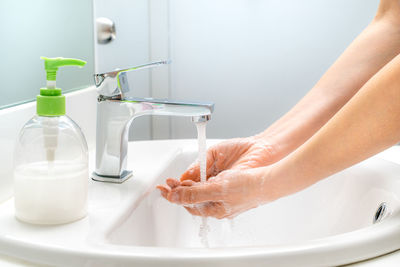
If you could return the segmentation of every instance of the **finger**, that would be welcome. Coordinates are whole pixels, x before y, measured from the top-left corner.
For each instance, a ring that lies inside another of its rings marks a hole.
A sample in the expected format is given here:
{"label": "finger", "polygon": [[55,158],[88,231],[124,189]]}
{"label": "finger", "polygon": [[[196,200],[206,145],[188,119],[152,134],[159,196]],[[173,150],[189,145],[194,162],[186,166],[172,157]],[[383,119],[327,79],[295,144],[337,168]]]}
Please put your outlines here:
{"label": "finger", "polygon": [[221,187],[219,183],[198,183],[192,186],[179,186],[171,190],[167,197],[167,199],[171,202],[179,204],[195,204],[210,201],[216,201],[221,199],[222,193]]}
{"label": "finger", "polygon": [[[198,162],[196,160],[196,162],[189,166],[189,167],[182,175],[180,179],[182,181],[187,180],[191,180],[197,182],[201,181],[200,180],[200,166]],[[210,176],[214,176],[215,170],[215,161],[216,159],[214,155],[216,154],[215,148],[211,147],[211,148],[207,150],[206,163],[207,175],[206,175],[208,179]]]}
{"label": "finger", "polygon": [[167,178],[166,181],[167,184],[171,189],[175,188],[180,185],[180,182],[177,180],[173,178]]}
{"label": "finger", "polygon": [[191,180],[185,180],[181,182],[181,186],[191,186],[195,184],[195,182]]}
{"label": "finger", "polygon": [[194,182],[199,182],[200,180],[200,170],[199,163],[196,162],[189,166],[189,167],[181,176],[180,181],[189,180],[196,181]]}
{"label": "finger", "polygon": [[156,188],[160,190],[161,195],[165,198],[167,198],[168,193],[172,190],[171,189],[168,185],[157,185]]}

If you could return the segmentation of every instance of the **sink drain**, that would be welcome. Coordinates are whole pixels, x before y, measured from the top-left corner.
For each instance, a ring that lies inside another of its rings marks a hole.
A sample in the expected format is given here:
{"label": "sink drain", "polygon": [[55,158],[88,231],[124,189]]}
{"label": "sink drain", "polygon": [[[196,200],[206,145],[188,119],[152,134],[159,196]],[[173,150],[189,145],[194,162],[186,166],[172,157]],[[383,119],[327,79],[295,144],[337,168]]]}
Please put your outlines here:
{"label": "sink drain", "polygon": [[387,205],[384,201],[383,203],[381,203],[376,211],[375,216],[374,214],[373,222],[374,224],[381,221],[383,219],[387,212]]}

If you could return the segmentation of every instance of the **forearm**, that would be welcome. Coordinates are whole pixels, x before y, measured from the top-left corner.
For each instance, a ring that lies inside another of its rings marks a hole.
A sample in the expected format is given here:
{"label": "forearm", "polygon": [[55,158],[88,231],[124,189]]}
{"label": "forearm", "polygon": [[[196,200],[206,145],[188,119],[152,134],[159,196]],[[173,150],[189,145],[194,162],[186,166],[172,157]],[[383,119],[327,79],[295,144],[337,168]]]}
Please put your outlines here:
{"label": "forearm", "polygon": [[[380,69],[392,59],[400,52],[400,22],[395,21],[392,17],[386,14],[378,17],[359,35],[305,97],[285,115],[261,134],[259,136],[267,140],[274,145],[275,159],[278,160],[290,153],[305,142],[327,122],[337,111],[341,109],[366,82]],[[381,10],[384,2],[389,1],[382,1],[380,8]],[[378,11],[378,14],[383,13],[383,11]]]}
{"label": "forearm", "polygon": [[389,63],[364,85],[360,91],[325,125],[310,139],[296,151],[270,168],[269,182],[270,188],[264,188],[269,196],[273,199],[296,192],[328,176],[363,160],[398,142],[400,138],[400,54]]}

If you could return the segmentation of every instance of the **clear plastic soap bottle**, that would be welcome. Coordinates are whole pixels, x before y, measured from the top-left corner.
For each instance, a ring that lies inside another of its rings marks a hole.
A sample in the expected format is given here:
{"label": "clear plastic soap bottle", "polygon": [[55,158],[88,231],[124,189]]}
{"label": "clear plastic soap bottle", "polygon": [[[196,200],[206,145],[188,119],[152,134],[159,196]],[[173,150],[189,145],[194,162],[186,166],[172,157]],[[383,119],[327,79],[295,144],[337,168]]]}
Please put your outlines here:
{"label": "clear plastic soap bottle", "polygon": [[19,220],[36,224],[61,224],[71,222],[84,217],[87,212],[88,157],[88,150],[86,140],[79,126],[65,114],[65,97],[61,93],[61,89],[56,87],[56,76],[58,67],[68,65],[83,67],[87,62],[78,59],[56,58],[43,58],[45,62],[45,68],[47,75],[47,88],[41,88],[40,93],[37,97],[37,114],[25,124],[20,133],[16,144],[14,164],[14,181],[15,215]]}

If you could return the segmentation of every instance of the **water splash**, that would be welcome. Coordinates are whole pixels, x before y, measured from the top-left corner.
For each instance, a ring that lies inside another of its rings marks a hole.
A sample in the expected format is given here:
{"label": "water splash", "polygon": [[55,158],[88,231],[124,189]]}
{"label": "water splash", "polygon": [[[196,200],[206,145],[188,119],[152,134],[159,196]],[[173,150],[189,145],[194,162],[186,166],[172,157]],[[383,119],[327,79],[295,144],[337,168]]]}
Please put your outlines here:
{"label": "water splash", "polygon": [[[196,124],[198,135],[198,160],[200,168],[200,182],[206,182],[207,178],[206,175],[207,165],[206,167],[207,162],[206,153],[206,122],[197,122]],[[199,235],[201,242],[203,246],[208,248],[209,246],[208,235],[209,230],[210,232],[210,226],[209,228],[207,217],[202,217],[202,220],[199,231]],[[198,207],[200,210],[204,207]]]}
{"label": "water splash", "polygon": [[198,135],[198,160],[200,167],[200,181],[205,183],[207,179],[206,174],[206,126],[206,122],[198,122],[196,124]]}

